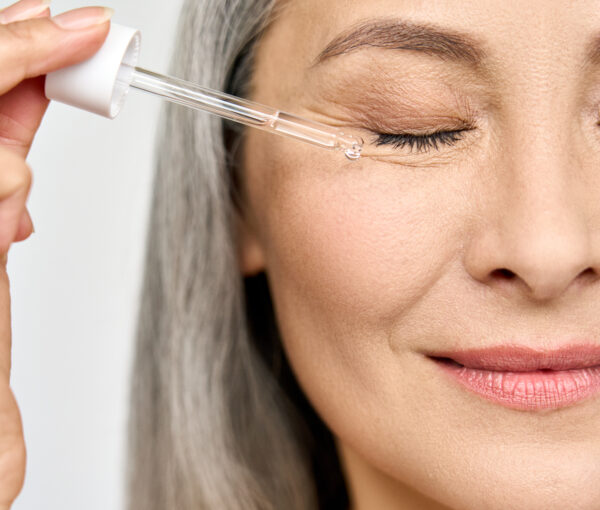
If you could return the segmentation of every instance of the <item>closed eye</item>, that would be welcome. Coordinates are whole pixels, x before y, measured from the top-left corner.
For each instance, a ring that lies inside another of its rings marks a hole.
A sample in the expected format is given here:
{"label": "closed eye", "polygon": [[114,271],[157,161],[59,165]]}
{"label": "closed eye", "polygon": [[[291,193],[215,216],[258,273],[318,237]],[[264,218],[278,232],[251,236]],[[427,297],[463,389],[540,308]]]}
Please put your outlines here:
{"label": "closed eye", "polygon": [[425,135],[418,135],[407,133],[396,134],[386,133],[378,133],[373,142],[376,146],[389,145],[396,149],[404,148],[408,146],[411,151],[416,148],[416,152],[426,152],[433,148],[438,151],[440,145],[444,145],[449,146],[453,145],[463,137],[464,132],[470,129],[462,129],[451,131],[441,131]]}

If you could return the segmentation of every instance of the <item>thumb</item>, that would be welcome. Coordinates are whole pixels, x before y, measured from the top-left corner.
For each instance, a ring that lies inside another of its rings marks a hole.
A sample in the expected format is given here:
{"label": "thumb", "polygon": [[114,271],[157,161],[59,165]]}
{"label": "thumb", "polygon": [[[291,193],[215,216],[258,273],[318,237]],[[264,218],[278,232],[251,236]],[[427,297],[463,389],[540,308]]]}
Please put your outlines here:
{"label": "thumb", "polygon": [[109,21],[113,10],[101,7],[86,7],[63,13],[51,19],[39,18],[0,25],[0,96],[25,79],[43,75],[55,70],[80,62],[90,57],[100,48],[108,33]]}

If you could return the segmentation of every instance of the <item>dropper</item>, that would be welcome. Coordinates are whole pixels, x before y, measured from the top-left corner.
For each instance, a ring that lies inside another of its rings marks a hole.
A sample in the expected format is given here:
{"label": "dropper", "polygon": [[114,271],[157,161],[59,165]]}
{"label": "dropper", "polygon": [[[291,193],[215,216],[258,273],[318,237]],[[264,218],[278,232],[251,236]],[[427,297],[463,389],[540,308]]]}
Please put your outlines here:
{"label": "dropper", "polygon": [[120,111],[128,91],[131,87],[160,96],[170,101],[193,109],[205,111],[248,126],[303,141],[326,149],[342,151],[348,159],[357,160],[361,155],[363,140],[334,127],[307,119],[238,97],[202,87],[186,81],[162,75],[137,67],[141,41],[141,36],[138,30],[112,23],[109,34],[102,48],[91,58],[79,64],[58,70],[47,75],[45,89],[48,98],[111,118],[116,117]]}

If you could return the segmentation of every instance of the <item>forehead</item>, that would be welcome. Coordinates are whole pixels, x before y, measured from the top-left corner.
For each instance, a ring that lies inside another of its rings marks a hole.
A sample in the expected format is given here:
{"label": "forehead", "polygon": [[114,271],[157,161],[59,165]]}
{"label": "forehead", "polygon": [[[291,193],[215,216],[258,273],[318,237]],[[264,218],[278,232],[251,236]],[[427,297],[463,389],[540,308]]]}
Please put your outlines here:
{"label": "forehead", "polygon": [[[300,73],[310,68],[331,42],[338,40],[362,24],[378,20],[391,25],[397,22],[417,25],[464,35],[470,40],[477,42],[487,57],[489,66],[499,62],[520,62],[565,59],[583,62],[592,40],[600,27],[600,1],[532,0],[527,2],[487,0],[440,0],[436,1],[360,0],[287,0],[264,39],[264,50],[270,53],[269,58],[275,65],[284,65],[283,72]],[[340,60],[346,61],[349,52],[345,52]],[[389,51],[383,58],[395,58]]]}

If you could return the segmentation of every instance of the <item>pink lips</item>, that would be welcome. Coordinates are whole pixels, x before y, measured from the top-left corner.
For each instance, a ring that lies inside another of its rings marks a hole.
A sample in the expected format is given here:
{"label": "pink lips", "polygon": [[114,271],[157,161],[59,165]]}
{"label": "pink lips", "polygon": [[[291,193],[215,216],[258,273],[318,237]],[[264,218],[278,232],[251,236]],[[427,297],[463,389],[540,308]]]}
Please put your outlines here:
{"label": "pink lips", "polygon": [[549,351],[544,351],[518,346],[503,346],[486,349],[437,352],[429,355],[443,371],[466,388],[489,400],[513,409],[532,410],[558,408],[573,404],[600,392],[600,346],[580,344]]}

